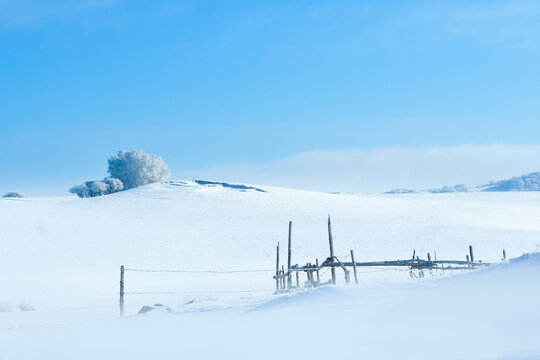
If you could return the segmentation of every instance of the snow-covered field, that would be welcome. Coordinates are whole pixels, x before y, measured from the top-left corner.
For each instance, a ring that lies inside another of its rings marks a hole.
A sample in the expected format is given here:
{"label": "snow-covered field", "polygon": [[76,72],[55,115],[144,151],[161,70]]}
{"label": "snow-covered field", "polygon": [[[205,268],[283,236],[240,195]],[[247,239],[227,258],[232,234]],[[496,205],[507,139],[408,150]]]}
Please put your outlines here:
{"label": "snow-covered field", "polygon": [[[293,220],[293,264],[328,257],[326,218],[331,213],[338,259],[347,260],[350,248],[355,250],[356,261],[410,258],[414,248],[421,257],[436,250],[438,258],[465,259],[468,245],[473,245],[477,260],[499,262],[504,248],[510,258],[537,251],[540,240],[540,193],[472,193],[384,195],[327,194],[262,186],[262,191],[184,182],[172,182],[147,186],[102,197],[81,200],[74,196],[0,200],[0,359],[124,359],[231,358],[323,358],[331,356],[398,359],[441,358],[470,359],[540,359],[540,261],[536,254],[484,270],[441,279],[440,274],[429,274],[423,279],[410,279],[406,270],[361,269],[360,285],[325,288],[289,296],[272,296],[276,242],[282,242],[281,259],[285,259],[288,221]],[[214,270],[269,270],[251,273],[126,273],[126,292],[171,292],[175,294],[127,294],[125,318],[117,317],[119,265],[139,269]],[[171,309],[136,315],[141,306],[159,302]],[[21,311],[31,306],[35,311]]]}

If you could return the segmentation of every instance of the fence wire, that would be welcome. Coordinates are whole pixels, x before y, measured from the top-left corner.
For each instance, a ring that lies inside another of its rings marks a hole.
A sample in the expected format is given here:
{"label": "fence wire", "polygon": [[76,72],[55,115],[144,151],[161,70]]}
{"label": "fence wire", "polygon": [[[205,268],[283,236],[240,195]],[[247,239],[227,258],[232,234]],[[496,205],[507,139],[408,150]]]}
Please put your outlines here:
{"label": "fence wire", "polygon": [[221,274],[240,273],[247,273],[268,272],[275,272],[275,270],[263,269],[239,270],[192,270],[158,269],[139,269],[125,268],[124,271],[140,272],[163,273],[217,273]]}
{"label": "fence wire", "polygon": [[207,294],[230,293],[241,293],[264,292],[272,292],[276,289],[256,289],[254,290],[225,290],[207,291],[209,290],[203,291],[183,291],[161,292],[125,292],[125,294],[134,295],[165,295],[188,294]]}

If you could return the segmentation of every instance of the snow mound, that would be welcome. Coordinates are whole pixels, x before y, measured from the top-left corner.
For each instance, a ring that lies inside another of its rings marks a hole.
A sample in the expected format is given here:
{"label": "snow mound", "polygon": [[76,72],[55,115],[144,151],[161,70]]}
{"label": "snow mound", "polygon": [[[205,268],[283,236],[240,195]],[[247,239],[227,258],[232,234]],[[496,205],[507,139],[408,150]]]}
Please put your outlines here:
{"label": "snow mound", "polygon": [[524,265],[529,265],[536,266],[540,268],[540,253],[536,252],[534,253],[528,253],[521,256],[510,261],[510,264],[519,266]]}

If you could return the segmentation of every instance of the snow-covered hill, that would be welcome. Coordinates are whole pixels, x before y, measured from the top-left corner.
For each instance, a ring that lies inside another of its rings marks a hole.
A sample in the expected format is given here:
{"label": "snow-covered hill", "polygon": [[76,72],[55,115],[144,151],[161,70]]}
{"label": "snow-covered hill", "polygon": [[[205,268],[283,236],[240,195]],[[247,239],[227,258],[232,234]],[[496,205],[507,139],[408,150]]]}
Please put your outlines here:
{"label": "snow-covered hill", "polygon": [[[289,220],[293,220],[293,263],[303,263],[328,256],[327,217],[331,213],[337,257],[348,259],[349,250],[354,248],[357,261],[410,258],[414,248],[420,256],[436,251],[439,258],[465,259],[468,245],[474,245],[476,258],[486,261],[500,261],[503,247],[511,258],[537,249],[540,239],[540,193],[463,193],[395,195],[329,194],[254,185],[238,185],[201,181],[172,181],[91,199],[79,199],[73,196],[0,200],[0,309],[11,311],[0,312],[0,348],[11,358],[31,359],[43,352],[45,359],[104,358],[121,351],[136,359],[151,355],[158,348],[162,358],[170,358],[184,346],[191,351],[205,343],[199,336],[210,330],[211,346],[200,353],[207,356],[222,345],[229,356],[246,344],[241,339],[249,339],[257,347],[246,347],[246,356],[236,352],[237,358],[248,358],[265,346],[274,349],[272,334],[286,329],[288,318],[292,325],[318,329],[333,317],[341,321],[365,322],[374,329],[381,323],[396,328],[390,309],[432,303],[427,300],[404,301],[426,285],[443,283],[426,279],[410,279],[406,270],[371,269],[361,270],[359,287],[329,289],[276,299],[272,294],[276,243],[281,242],[283,260]],[[253,273],[126,273],[126,318],[119,321],[117,315],[119,265],[134,269],[220,270],[265,270]],[[356,332],[356,326],[345,326],[347,343],[342,350],[361,351],[373,358],[375,348],[368,349],[370,343],[382,345],[372,334],[384,333],[384,327],[377,327],[376,333]],[[158,302],[170,306],[173,312],[132,317],[142,305]],[[412,312],[421,323],[412,330],[419,336],[429,318],[436,324],[438,307],[434,305],[428,318],[419,311]],[[471,273],[461,287],[451,290],[459,297],[479,285]],[[311,334],[291,342],[305,344],[310,355],[322,354],[309,345]],[[170,332],[189,341],[180,347],[166,341]],[[427,290],[422,295],[440,300],[448,291]],[[501,293],[521,274],[514,272],[502,286]],[[522,312],[506,319],[506,325],[521,321]],[[227,335],[215,332],[224,325],[235,323]],[[87,346],[80,342],[86,335],[99,343]],[[36,308],[34,312],[22,312],[17,308],[21,304]],[[261,324],[259,338],[247,330],[256,325]],[[69,339],[75,347],[62,347],[60,339]],[[175,294],[128,294],[132,292],[171,292]],[[328,340],[338,343],[343,336],[335,333]],[[299,355],[297,347],[285,346],[285,350]],[[413,318],[405,316],[398,321],[409,324]],[[514,289],[518,295],[532,284]],[[34,339],[31,347],[22,344],[29,338]],[[513,297],[509,306],[521,306]],[[117,342],[108,341],[118,334],[122,334]],[[396,358],[396,353],[386,352],[388,358]],[[391,340],[399,339],[399,333],[392,333]],[[470,306],[482,307],[477,300]],[[138,346],[125,346],[135,340]],[[84,348],[84,356],[75,351]]]}
{"label": "snow-covered hill", "polygon": [[[354,249],[358,260],[409,258],[414,248],[420,255],[435,250],[440,258],[464,258],[469,244],[473,244],[478,258],[487,261],[499,261],[503,247],[511,257],[534,250],[540,241],[540,193],[475,193],[428,195],[422,194],[404,196],[327,194],[262,186],[233,187],[211,182],[175,182],[147,186],[99,198],[79,199],[74,196],[0,200],[0,235],[3,243],[0,258],[1,302],[15,303],[22,299],[40,305],[89,303],[104,304],[116,301],[119,267],[151,269],[218,270],[273,269],[275,265],[275,247],[278,241],[286,245],[288,220],[293,220],[293,263],[303,263],[328,256],[326,217],[332,215],[337,256],[346,260],[350,249]],[[270,272],[230,276],[129,274],[126,281],[127,291],[187,291],[271,289],[273,285]]]}

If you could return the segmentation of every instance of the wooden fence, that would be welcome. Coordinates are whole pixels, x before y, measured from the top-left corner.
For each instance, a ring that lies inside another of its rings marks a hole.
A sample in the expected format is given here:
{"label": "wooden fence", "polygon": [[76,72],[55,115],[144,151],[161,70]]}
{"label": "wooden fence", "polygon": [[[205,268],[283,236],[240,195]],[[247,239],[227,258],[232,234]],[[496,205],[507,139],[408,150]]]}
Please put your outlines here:
{"label": "wooden fence", "polygon": [[[432,258],[431,253],[427,253],[427,259],[420,259],[415,250],[413,250],[412,259],[380,261],[360,262],[355,261],[353,250],[350,250],[351,262],[340,261],[335,255],[331,220],[329,215],[328,220],[329,255],[320,265],[318,259],[303,266],[295,265],[291,265],[292,261],[292,221],[289,221],[287,270],[283,264],[280,269],[279,250],[279,243],[277,244],[276,253],[276,266],[274,278],[275,282],[276,293],[280,293],[294,291],[303,289],[336,284],[336,269],[341,269],[344,273],[346,283],[350,284],[350,268],[352,268],[356,285],[358,282],[358,267],[407,267],[410,271],[411,277],[424,277],[424,270],[471,270],[492,265],[493,264],[480,261],[475,261],[473,247],[469,246],[469,252],[466,256],[466,260],[436,260],[436,252]],[[329,268],[331,272],[331,279],[321,282],[320,271],[325,268]],[[306,274],[307,279],[301,287],[300,283],[300,274],[302,271]],[[506,260],[506,252],[503,248],[503,261]],[[293,285],[293,275],[295,275],[297,285]],[[418,275],[415,275],[414,270],[418,270]]]}
{"label": "wooden fence", "polygon": [[[334,241],[333,241],[331,220],[329,215],[328,220],[329,255],[321,264],[317,258],[314,262],[308,262],[304,266],[292,265],[292,221],[289,222],[287,257],[287,269],[284,265],[280,265],[280,248],[278,242],[276,251],[275,284],[275,294],[317,287],[336,284],[336,270],[342,270],[345,276],[345,283],[350,283],[350,271],[352,267],[355,283],[358,283],[358,267],[405,267],[409,268],[411,276],[418,277],[424,277],[424,270],[471,270],[481,267],[489,266],[492,264],[474,260],[473,247],[469,245],[469,252],[466,256],[466,261],[454,260],[437,260],[435,252],[433,259],[429,252],[426,259],[420,259],[414,250],[411,259],[382,261],[359,262],[355,261],[354,252],[350,250],[351,262],[340,261],[334,253]],[[275,272],[271,269],[249,269],[241,270],[237,269],[217,271],[211,270],[137,269],[120,266],[120,281],[119,304],[120,315],[124,315],[125,294],[137,295],[144,294],[171,294],[192,293],[194,292],[125,292],[125,272],[178,273],[196,273],[221,274],[267,272]],[[272,292],[272,289],[258,290],[232,290],[226,291],[213,291],[213,293],[220,293],[254,292],[263,291]],[[331,278],[325,281],[321,281],[322,269],[330,269]],[[300,275],[303,271],[308,279],[300,286]],[[503,249],[503,260],[506,260],[506,251]],[[414,271],[418,272],[417,276]]]}

